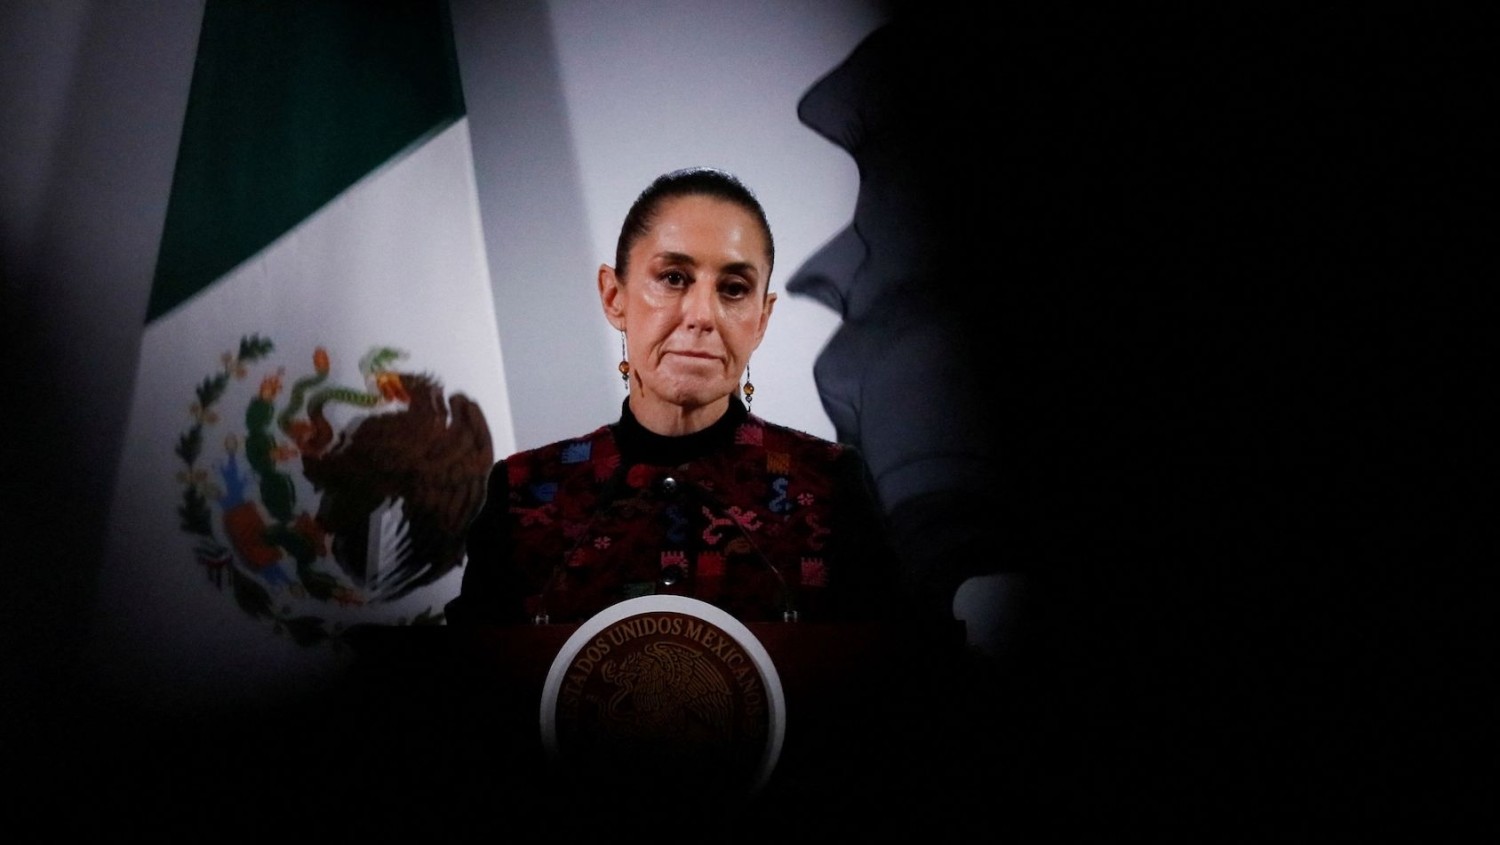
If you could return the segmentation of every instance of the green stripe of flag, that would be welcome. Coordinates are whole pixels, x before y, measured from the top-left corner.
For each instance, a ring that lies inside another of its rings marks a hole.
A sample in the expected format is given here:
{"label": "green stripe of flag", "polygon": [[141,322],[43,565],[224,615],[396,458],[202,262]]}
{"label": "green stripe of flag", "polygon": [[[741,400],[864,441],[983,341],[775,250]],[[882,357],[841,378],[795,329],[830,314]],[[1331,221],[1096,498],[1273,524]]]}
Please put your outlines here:
{"label": "green stripe of flag", "polygon": [[446,0],[404,0],[400,2],[251,2],[247,0],[208,0],[158,261],[146,318],[149,323],[177,306],[282,235],[382,163],[463,116],[465,111]]}

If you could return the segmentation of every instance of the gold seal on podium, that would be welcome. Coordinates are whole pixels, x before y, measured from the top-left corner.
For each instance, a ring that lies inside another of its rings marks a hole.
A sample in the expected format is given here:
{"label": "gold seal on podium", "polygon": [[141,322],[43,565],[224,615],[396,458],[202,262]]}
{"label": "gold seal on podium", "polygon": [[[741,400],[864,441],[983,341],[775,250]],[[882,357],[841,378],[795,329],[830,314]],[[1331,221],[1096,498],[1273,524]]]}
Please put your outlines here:
{"label": "gold seal on podium", "polygon": [[694,598],[665,595],[634,598],[613,605],[586,621],[569,638],[552,663],[542,694],[540,715],[542,739],[554,771],[571,783],[601,795],[646,797],[664,784],[694,783],[714,786],[724,797],[751,797],[766,783],[779,758],[785,730],[785,704],[779,675],[764,647],[746,626],[718,607]]}

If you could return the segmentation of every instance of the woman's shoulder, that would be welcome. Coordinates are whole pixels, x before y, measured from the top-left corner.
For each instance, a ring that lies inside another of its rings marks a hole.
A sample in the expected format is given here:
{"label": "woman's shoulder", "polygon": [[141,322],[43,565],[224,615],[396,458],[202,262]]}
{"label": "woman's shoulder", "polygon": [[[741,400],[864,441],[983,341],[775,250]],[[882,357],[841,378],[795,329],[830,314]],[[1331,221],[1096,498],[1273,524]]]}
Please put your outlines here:
{"label": "woman's shoulder", "polygon": [[585,434],[558,440],[512,453],[496,464],[502,474],[507,476],[511,486],[541,477],[556,477],[560,474],[584,471],[600,462],[618,463],[618,449],[610,426],[606,425]]}
{"label": "woman's shoulder", "polygon": [[739,438],[741,443],[750,442],[773,449],[824,453],[829,459],[844,459],[858,456],[858,449],[851,444],[841,443],[798,429],[783,424],[775,423],[751,414],[745,420]]}
{"label": "woman's shoulder", "polygon": [[559,456],[566,460],[570,457],[591,452],[595,444],[613,441],[613,434],[611,425],[605,425],[584,434],[552,441],[545,444],[516,451],[504,458],[502,462],[515,463],[523,463],[541,459],[548,459]]}

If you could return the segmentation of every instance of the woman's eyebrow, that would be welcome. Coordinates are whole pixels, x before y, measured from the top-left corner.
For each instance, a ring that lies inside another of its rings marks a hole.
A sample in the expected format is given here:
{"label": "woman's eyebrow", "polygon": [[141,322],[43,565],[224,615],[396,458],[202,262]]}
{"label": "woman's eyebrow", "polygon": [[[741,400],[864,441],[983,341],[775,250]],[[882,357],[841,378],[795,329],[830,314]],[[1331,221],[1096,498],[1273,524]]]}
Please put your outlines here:
{"label": "woman's eyebrow", "polygon": [[[696,267],[700,264],[694,257],[688,254],[672,251],[663,251],[652,256],[653,261],[669,264],[679,264]],[[751,278],[759,278],[759,269],[755,263],[746,261],[730,262],[717,269],[722,273],[742,275]]]}
{"label": "woman's eyebrow", "polygon": [[732,262],[720,268],[722,272],[741,275],[754,279],[759,278],[759,271],[757,266],[751,262]]}
{"label": "woman's eyebrow", "polygon": [[667,251],[656,254],[653,258],[658,261],[667,263],[696,265],[697,263],[691,255],[672,251]]}

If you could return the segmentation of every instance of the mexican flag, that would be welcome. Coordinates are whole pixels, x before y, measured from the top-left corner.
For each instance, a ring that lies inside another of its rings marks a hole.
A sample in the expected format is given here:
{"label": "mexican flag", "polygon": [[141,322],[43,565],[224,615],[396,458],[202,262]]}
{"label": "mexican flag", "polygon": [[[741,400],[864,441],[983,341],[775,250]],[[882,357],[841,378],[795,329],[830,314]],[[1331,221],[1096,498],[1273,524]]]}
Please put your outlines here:
{"label": "mexican flag", "polygon": [[99,664],[110,678],[159,697],[267,693],[324,675],[351,626],[441,624],[443,604],[459,591],[465,526],[481,503],[488,467],[515,447],[481,229],[469,134],[446,2],[253,4],[208,0],[146,321],[100,592]]}

